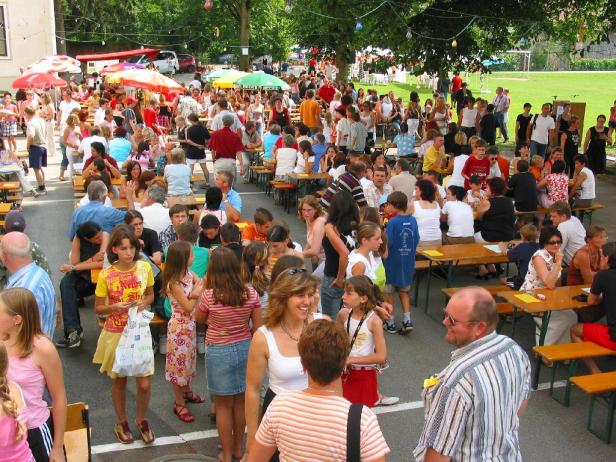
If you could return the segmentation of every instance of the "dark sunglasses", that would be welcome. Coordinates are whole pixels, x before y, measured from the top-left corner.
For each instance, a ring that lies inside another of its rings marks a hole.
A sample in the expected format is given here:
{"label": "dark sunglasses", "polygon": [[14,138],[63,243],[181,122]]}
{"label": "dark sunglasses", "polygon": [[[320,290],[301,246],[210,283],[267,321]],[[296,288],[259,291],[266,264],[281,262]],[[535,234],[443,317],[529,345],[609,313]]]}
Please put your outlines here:
{"label": "dark sunglasses", "polygon": [[291,276],[293,276],[297,274],[305,273],[308,271],[304,268],[290,268],[284,271]]}
{"label": "dark sunglasses", "polygon": [[562,241],[560,240],[550,240],[552,241],[548,241],[547,244],[554,245],[561,245],[562,243]]}

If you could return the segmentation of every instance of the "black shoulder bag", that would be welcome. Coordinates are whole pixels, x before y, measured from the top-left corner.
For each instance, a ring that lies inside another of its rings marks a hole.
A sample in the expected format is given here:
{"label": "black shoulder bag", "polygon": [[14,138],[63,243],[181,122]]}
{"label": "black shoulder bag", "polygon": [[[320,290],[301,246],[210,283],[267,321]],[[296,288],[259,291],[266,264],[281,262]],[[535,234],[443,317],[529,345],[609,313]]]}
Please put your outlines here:
{"label": "black shoulder bag", "polygon": [[347,462],[360,462],[360,444],[361,418],[364,404],[358,403],[360,404],[352,404],[349,409],[347,424]]}

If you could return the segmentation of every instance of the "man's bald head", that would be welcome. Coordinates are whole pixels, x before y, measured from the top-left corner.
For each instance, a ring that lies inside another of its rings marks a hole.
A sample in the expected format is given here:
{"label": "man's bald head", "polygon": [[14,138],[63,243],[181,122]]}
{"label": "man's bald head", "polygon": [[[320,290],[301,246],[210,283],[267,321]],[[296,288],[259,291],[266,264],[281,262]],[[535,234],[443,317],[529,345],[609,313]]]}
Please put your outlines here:
{"label": "man's bald head", "polygon": [[27,259],[31,260],[32,245],[28,236],[21,232],[10,232],[5,235],[0,243],[2,249],[2,253],[8,258],[13,257]]}
{"label": "man's bald head", "polygon": [[487,333],[493,332],[496,328],[498,321],[498,313],[496,308],[496,304],[491,294],[486,290],[480,287],[475,286],[464,288],[452,296],[452,301],[458,302],[462,302],[470,308],[470,316],[473,320],[486,322],[488,328]]}

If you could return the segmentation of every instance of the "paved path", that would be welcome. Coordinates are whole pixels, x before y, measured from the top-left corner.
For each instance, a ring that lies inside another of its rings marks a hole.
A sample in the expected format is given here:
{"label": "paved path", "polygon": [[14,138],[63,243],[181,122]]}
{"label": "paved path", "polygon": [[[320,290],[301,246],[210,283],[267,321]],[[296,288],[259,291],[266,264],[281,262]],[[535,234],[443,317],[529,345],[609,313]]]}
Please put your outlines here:
{"label": "paved path", "polygon": [[[208,405],[191,405],[196,421],[191,424],[182,423],[172,413],[172,390],[164,379],[164,356],[156,355],[156,374],[153,379],[153,395],[148,417],[157,435],[156,447],[143,448],[139,442],[125,447],[117,443],[112,431],[115,420],[110,398],[110,381],[99,373],[91,361],[99,331],[93,316],[93,301],[91,297],[80,311],[86,337],[80,348],[73,351],[61,351],[69,402],[84,401],[90,405],[95,462],[127,460],[145,462],[163,455],[197,453],[214,457],[217,453],[216,429],[207,419]],[[385,436],[392,450],[391,461],[408,461],[422,428],[423,412],[420,397],[422,380],[448,364],[451,348],[443,339],[444,329],[438,318],[445,301],[440,291],[444,281],[437,280],[433,285],[429,316],[416,309],[414,315],[415,330],[407,337],[386,334],[391,367],[380,377],[380,388],[383,393],[401,397],[400,405],[376,409]],[[550,398],[545,390],[534,392],[527,414],[521,421],[521,443],[525,461],[549,461],[568,460],[575,461],[616,460],[616,444],[606,445],[585,430],[588,398],[574,389],[570,408],[565,408]],[[36,200],[28,198],[23,205],[28,224],[27,232],[45,251],[53,269],[68,258],[69,243],[66,233],[73,208],[72,191],[69,184],[56,182],[59,161],[58,157],[49,161],[51,165],[47,170],[49,195]],[[238,185],[244,202],[244,215],[249,217],[260,206],[270,208],[276,217],[289,222],[293,238],[303,243],[305,232],[302,223],[286,213],[252,185]],[[606,181],[599,181],[599,197],[608,207],[595,214],[594,223],[606,224],[611,236],[616,236],[616,217],[612,198],[616,196],[616,186]],[[528,352],[532,343],[532,322],[524,318],[517,329],[516,338]],[[199,355],[196,388],[197,393],[205,394],[203,355]],[[472,285],[476,281],[463,272],[456,280],[456,285]],[[134,385],[131,384],[128,400],[129,416],[134,416]],[[602,363],[606,368],[616,369],[616,361],[610,360]],[[56,270],[53,278],[57,288],[61,274]],[[544,374],[542,383],[549,378]]]}

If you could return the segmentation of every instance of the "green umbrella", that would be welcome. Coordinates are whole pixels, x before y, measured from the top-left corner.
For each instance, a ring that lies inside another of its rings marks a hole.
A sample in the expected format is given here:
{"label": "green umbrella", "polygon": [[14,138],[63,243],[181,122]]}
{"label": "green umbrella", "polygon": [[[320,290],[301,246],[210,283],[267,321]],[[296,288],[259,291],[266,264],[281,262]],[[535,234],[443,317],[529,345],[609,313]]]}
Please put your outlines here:
{"label": "green umbrella", "polygon": [[219,69],[210,73],[205,77],[208,82],[211,82],[225,75],[233,70],[234,69]]}
{"label": "green umbrella", "polygon": [[282,80],[274,76],[260,71],[258,71],[242,77],[235,81],[235,85],[243,89],[251,90],[255,90],[259,89],[264,90],[284,90],[289,89],[289,85]]}

